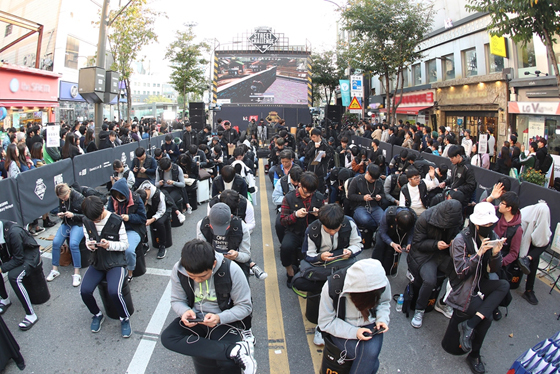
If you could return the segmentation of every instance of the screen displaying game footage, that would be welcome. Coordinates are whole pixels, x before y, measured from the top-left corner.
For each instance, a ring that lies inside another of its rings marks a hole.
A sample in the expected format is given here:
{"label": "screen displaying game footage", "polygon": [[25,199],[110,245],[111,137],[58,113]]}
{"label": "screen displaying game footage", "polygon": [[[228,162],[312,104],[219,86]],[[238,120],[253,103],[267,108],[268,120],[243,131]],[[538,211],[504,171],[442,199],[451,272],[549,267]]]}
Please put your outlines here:
{"label": "screen displaying game footage", "polygon": [[300,57],[232,56],[226,57],[219,56],[217,81],[218,104],[296,104],[303,105],[307,104],[307,57]]}

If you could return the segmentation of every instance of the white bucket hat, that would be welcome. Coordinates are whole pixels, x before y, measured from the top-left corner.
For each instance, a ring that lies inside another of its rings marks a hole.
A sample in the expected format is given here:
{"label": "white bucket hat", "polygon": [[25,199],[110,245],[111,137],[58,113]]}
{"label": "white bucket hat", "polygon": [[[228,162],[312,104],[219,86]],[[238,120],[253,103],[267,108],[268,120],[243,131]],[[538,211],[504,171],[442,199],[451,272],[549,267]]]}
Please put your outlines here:
{"label": "white bucket hat", "polygon": [[496,214],[495,206],[488,202],[482,202],[475,205],[473,214],[470,215],[469,220],[474,224],[479,226],[483,226],[496,223],[499,219]]}

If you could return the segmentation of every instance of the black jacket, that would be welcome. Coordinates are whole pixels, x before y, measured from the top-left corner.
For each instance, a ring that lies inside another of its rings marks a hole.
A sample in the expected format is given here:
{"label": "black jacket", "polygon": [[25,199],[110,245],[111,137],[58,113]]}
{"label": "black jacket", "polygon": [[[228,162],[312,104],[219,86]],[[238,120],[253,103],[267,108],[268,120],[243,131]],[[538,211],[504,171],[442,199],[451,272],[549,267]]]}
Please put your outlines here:
{"label": "black jacket", "polygon": [[[236,174],[233,181],[232,187],[231,189],[236,191],[242,196],[247,198],[248,188],[247,184],[243,178],[237,174]],[[212,197],[222,193],[225,189],[225,184],[223,180],[221,175],[220,175],[213,179],[212,190]]]}
{"label": "black jacket", "polygon": [[[327,169],[329,162],[333,156],[333,149],[327,143],[323,138],[319,147],[316,149],[315,144],[312,140],[308,145],[305,151],[305,155],[306,161],[308,165],[307,170],[315,173],[319,178],[324,177],[327,173]],[[316,156],[318,151],[325,151],[326,153],[325,157],[323,157],[319,163],[315,165],[312,164]]]}
{"label": "black jacket", "polygon": [[411,271],[416,277],[421,266],[436,256],[442,255],[446,256],[450,255],[449,250],[438,250],[438,241],[443,241],[449,244],[461,230],[463,226],[462,206],[460,202],[456,200],[447,200],[423,212],[416,222],[411,248],[407,258],[410,272]]}
{"label": "black jacket", "polygon": [[84,217],[81,207],[84,197],[82,194],[75,190],[71,189],[70,196],[67,201],[63,201],[59,199],[59,212],[63,212],[68,211],[73,213],[75,215],[71,218],[63,218],[63,223],[70,226],[82,226],[82,221]]}
{"label": "black jacket", "polygon": [[[350,184],[348,188],[348,198],[352,204],[352,210],[360,206],[367,206],[368,203],[371,207],[379,206],[380,200],[379,202],[375,200],[376,195],[384,196],[385,195],[383,183],[381,179],[376,180],[373,185],[367,182],[364,175],[359,175],[354,177]],[[364,196],[370,194],[371,194],[374,199],[368,202],[364,201]]]}
{"label": "black jacket", "polygon": [[473,193],[476,189],[477,185],[474,169],[469,165],[467,165],[464,158],[459,164],[453,165],[452,172],[451,176],[444,183],[452,189],[456,189],[461,192],[462,192],[465,197],[465,199],[470,200]]}
{"label": "black jacket", "polygon": [[235,145],[237,145],[237,143],[239,139],[239,135],[238,131],[233,128],[228,129],[230,130],[225,130],[223,133],[223,138],[228,144],[231,143]]}
{"label": "black jacket", "polygon": [[195,131],[188,131],[184,131],[180,149],[182,153],[187,152],[191,144],[193,144],[198,145],[197,140],[197,135]]}
{"label": "black jacket", "polygon": [[6,273],[13,269],[23,265],[26,272],[31,268],[36,268],[41,262],[39,246],[33,237],[17,223],[10,221],[2,220],[3,226],[3,233],[5,244],[0,246],[0,268],[2,273]]}

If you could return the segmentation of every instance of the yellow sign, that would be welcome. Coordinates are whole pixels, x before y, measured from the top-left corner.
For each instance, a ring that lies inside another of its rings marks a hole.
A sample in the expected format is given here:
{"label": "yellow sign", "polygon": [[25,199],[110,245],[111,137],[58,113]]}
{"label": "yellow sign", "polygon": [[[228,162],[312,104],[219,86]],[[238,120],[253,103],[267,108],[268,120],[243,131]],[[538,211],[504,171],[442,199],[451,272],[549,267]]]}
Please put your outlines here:
{"label": "yellow sign", "polygon": [[353,97],[353,98],[348,108],[349,109],[361,110],[362,108],[359,102],[356,97]]}
{"label": "yellow sign", "polygon": [[496,56],[507,58],[507,48],[506,41],[505,37],[501,37],[494,35],[495,36],[490,36],[490,53]]}

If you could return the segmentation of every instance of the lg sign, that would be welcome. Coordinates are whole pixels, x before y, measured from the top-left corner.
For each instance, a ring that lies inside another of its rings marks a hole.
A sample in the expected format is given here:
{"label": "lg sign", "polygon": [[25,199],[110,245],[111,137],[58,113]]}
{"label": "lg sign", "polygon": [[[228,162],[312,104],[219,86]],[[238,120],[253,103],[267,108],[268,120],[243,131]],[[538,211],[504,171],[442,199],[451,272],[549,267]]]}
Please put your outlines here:
{"label": "lg sign", "polygon": [[[433,104],[434,100],[434,93],[432,92],[426,92],[426,93],[407,95],[402,96],[402,101],[400,105],[408,105],[423,104],[427,103],[429,104]],[[394,100],[396,104],[399,101],[400,97],[395,95]]]}

